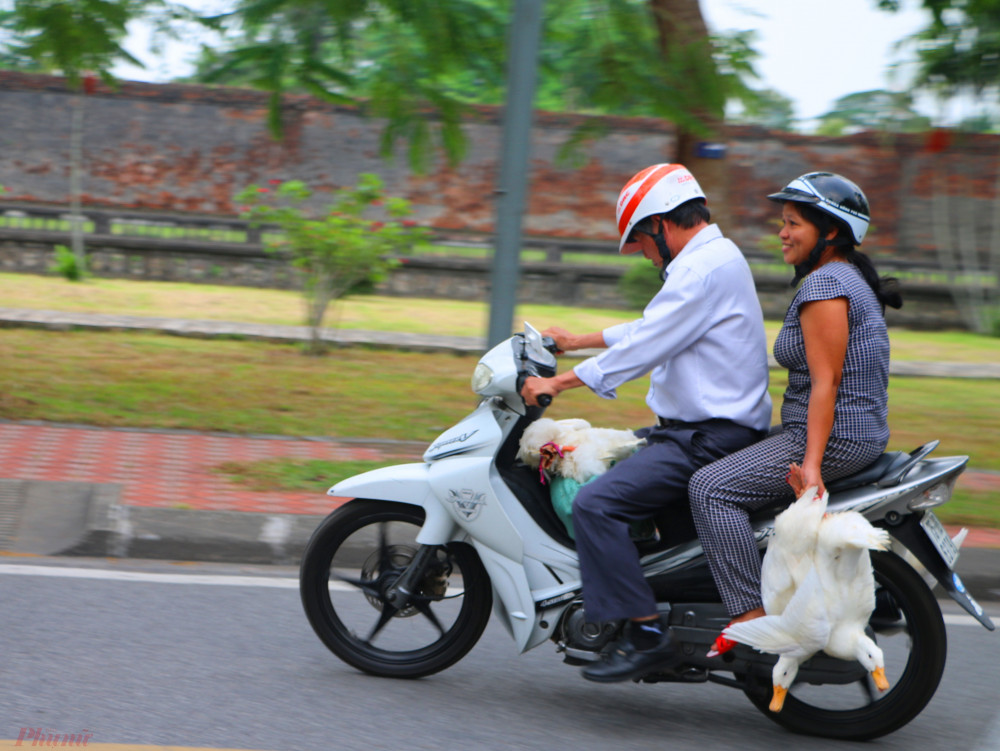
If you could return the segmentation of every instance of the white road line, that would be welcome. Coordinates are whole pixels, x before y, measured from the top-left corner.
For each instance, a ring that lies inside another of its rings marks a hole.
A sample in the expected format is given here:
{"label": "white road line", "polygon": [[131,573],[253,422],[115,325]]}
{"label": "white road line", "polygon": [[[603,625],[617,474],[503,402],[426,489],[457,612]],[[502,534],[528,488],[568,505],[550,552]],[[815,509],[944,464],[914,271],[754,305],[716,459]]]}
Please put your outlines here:
{"label": "white road line", "polygon": [[86,579],[149,583],[255,587],[290,589],[297,589],[299,585],[298,579],[285,577],[234,576],[143,572],[69,567],[44,566],[20,564],[0,564],[0,575],[40,576],[45,577]]}
{"label": "white road line", "polygon": [[[129,582],[171,584],[296,589],[300,586],[297,578],[223,575],[165,573],[112,570],[92,568],[32,565],[24,564],[0,564],[0,575],[33,576]],[[982,627],[980,623],[968,614],[943,614],[946,625]],[[330,589],[350,591],[354,589],[351,585],[339,582],[330,582]]]}
{"label": "white road line", "polygon": [[[944,614],[943,618],[946,625],[975,626],[984,627],[977,619],[970,615],[960,614]],[[992,620],[996,621],[996,616],[991,616]]]}

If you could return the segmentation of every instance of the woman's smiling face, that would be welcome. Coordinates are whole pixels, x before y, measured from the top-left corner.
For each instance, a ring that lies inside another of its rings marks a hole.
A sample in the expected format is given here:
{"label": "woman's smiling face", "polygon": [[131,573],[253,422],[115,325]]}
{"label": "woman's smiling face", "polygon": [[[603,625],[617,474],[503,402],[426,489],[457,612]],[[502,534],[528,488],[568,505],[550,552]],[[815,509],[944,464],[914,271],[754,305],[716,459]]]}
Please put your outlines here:
{"label": "woman's smiling face", "polygon": [[794,266],[804,263],[819,240],[819,231],[816,226],[804,218],[796,202],[786,201],[782,208],[782,227],[778,234],[781,244],[781,250],[785,263]]}

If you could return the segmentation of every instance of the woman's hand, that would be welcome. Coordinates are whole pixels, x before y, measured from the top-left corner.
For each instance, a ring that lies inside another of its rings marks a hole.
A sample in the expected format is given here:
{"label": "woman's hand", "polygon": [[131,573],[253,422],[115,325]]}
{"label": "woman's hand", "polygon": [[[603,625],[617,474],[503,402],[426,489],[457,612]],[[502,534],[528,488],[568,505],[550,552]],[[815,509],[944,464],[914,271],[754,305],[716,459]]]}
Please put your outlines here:
{"label": "woman's hand", "polygon": [[804,463],[801,469],[801,477],[804,489],[816,486],[820,495],[826,493],[825,485],[822,478],[819,466],[811,467],[808,464]]}
{"label": "woman's hand", "polygon": [[813,486],[817,487],[820,494],[825,493],[825,486],[818,469],[807,471],[801,466],[792,462],[789,466],[789,472],[786,478],[796,497],[800,497],[809,488]]}

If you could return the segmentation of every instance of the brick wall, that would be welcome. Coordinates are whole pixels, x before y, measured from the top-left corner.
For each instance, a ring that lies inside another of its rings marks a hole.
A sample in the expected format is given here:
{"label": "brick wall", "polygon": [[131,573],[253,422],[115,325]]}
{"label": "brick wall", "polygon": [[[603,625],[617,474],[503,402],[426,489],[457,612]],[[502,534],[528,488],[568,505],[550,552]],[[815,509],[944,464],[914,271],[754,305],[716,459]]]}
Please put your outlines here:
{"label": "brick wall", "polygon": [[[96,94],[80,99],[67,92],[61,78],[0,71],[0,179],[8,199],[57,203],[68,201],[70,123],[75,102],[83,105],[84,201],[90,204],[223,214],[238,212],[232,196],[250,182],[298,178],[323,192],[354,183],[360,171],[380,173],[390,192],[411,199],[420,222],[439,227],[492,231],[501,125],[496,108],[478,108],[467,129],[470,156],[455,170],[438,157],[426,175],[413,174],[403,154],[388,162],[379,156],[380,125],[351,109],[300,96],[287,97],[284,142],[273,141],[266,128],[267,94],[244,89],[123,82],[117,91],[101,86]],[[876,258],[889,253],[905,260],[938,265],[937,246],[955,248],[972,238],[982,267],[991,242],[1000,150],[1000,136],[965,136],[944,144],[938,137],[861,134],[834,140],[734,126],[725,135],[730,186],[727,202],[714,208],[726,219],[724,230],[743,247],[754,250],[774,230],[775,207],[762,197],[802,172],[821,168],[842,172],[861,184],[871,200],[875,223],[866,247]],[[530,199],[524,227],[531,234],[613,239],[613,205],[621,184],[638,169],[669,157],[674,141],[670,124],[650,119],[605,118],[606,133],[583,148],[574,167],[561,164],[556,154],[582,118],[539,112],[533,134]]]}

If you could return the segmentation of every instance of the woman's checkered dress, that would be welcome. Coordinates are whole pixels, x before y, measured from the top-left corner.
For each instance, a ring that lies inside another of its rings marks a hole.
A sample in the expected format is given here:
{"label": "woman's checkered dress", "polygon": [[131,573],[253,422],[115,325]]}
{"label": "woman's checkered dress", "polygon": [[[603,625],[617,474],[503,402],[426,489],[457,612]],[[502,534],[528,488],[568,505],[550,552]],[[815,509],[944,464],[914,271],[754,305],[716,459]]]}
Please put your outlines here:
{"label": "woman's checkered dress", "polygon": [[807,275],[790,305],[774,347],[775,359],[790,371],[781,411],[782,432],[700,469],[691,479],[689,489],[693,517],[717,585],[728,612],[734,616],[761,606],[760,585],[760,555],[749,520],[749,513],[778,501],[792,502],[794,495],[786,480],[791,462],[802,463],[806,445],[806,420],[811,387],[799,315],[800,307],[807,302],[844,297],[849,301],[849,337],[841,382],[837,392],[834,421],[821,468],[825,482],[856,473],[876,460],[888,444],[887,401],[889,343],[882,309],[873,291],[852,264],[832,261]]}

